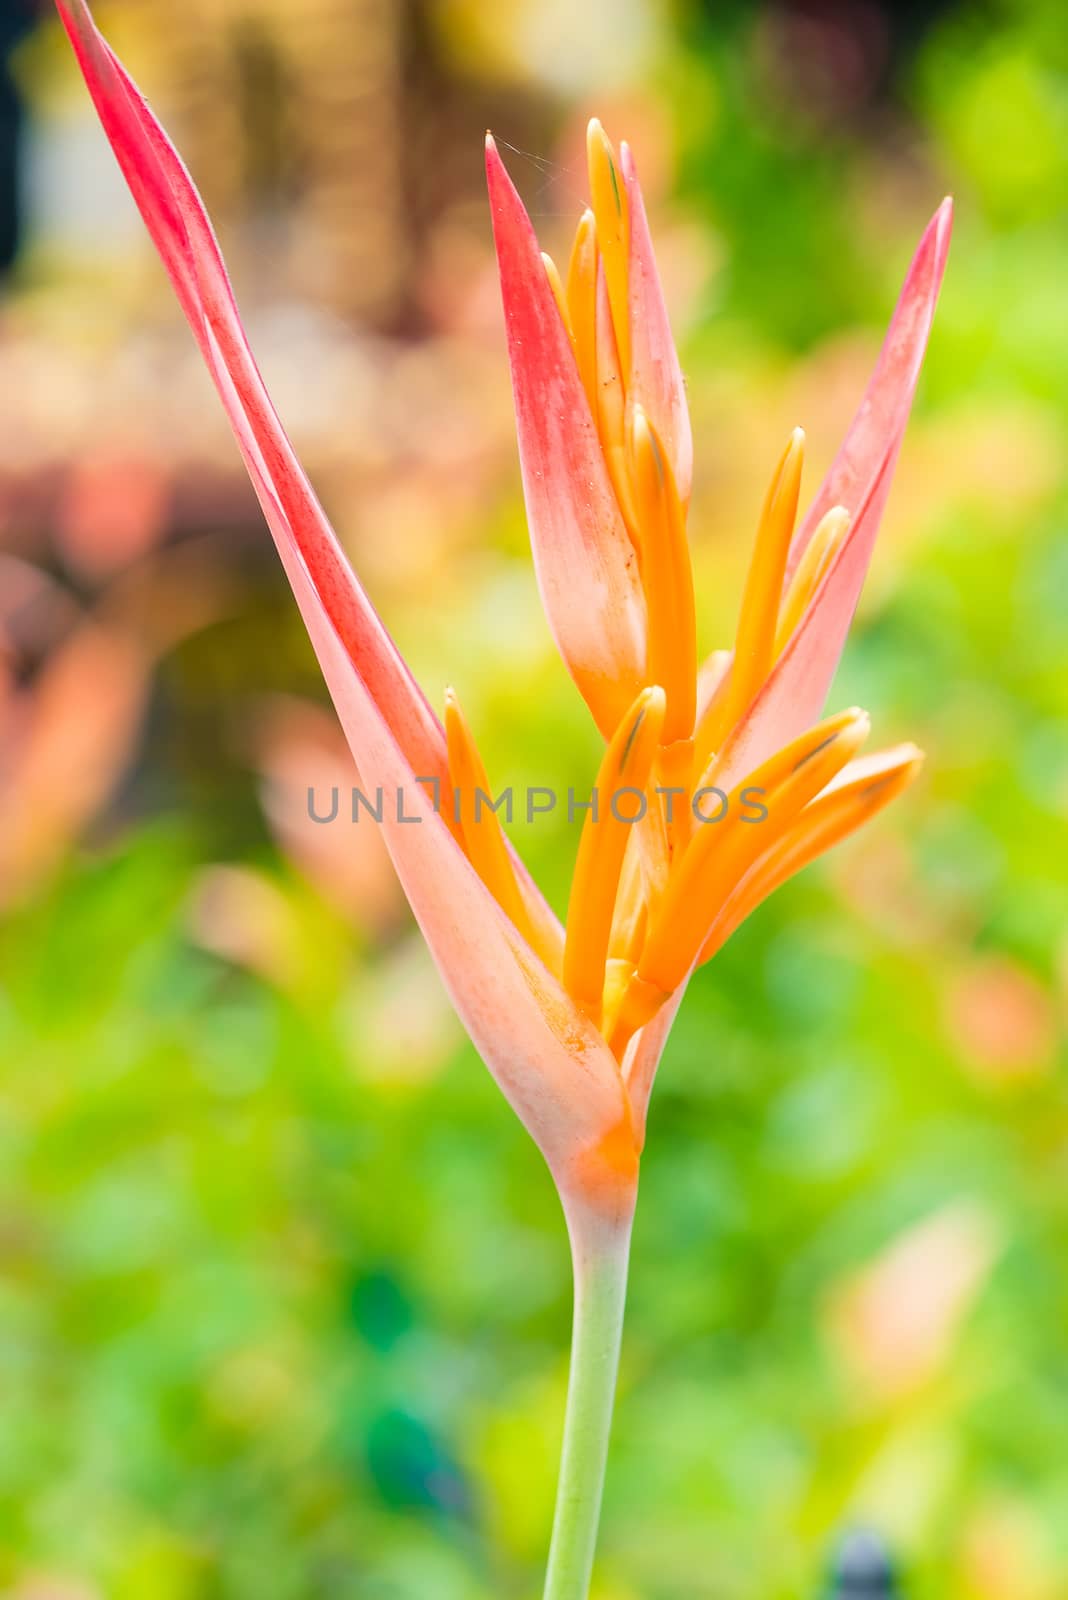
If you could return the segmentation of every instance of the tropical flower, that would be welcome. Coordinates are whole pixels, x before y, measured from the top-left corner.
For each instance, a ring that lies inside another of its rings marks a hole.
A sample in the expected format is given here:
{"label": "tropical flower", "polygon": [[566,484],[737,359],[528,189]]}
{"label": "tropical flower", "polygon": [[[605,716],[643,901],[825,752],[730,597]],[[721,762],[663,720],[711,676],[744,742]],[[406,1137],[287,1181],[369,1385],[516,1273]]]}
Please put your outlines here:
{"label": "tropical flower", "polygon": [[352,572],[293,452],[251,355],[212,228],[183,164],[81,0],[57,1],[99,116],[217,387],[310,635],[364,785],[403,796],[403,806],[382,815],[386,841],[407,896],[470,1037],[545,1157],[565,1205],[576,1271],[575,1341],[558,1506],[546,1593],[558,1600],[588,1592],[618,1352],[629,1238],[650,1091],[672,1018],[690,975],[774,888],[877,811],[912,781],[921,757],[911,744],[859,758],[869,719],[856,708],[819,721],[872,550],[913,395],[949,244],[949,202],[932,219],[908,274],[879,362],[847,438],[805,517],[796,525],[803,453],[800,429],[789,439],[764,501],[732,648],[699,664],[687,530],[693,451],[687,405],[632,155],[591,122],[588,143],[592,204],[579,223],[565,279],[539,250],[534,231],[490,138],[486,155],[529,524],[541,596],[562,656],[606,743],[579,845],[565,928],[561,926],[524,869],[490,805],[487,774],[455,693],[446,692],[444,725],[435,717]]}
{"label": "tropical flower", "polygon": [[[621,756],[630,763],[627,787],[650,789],[642,821],[620,830],[616,818],[588,818],[579,849],[566,926],[562,979],[571,997],[603,1033],[621,1067],[636,1137],[642,1140],[650,1090],[670,1024],[689,976],[775,888],[885,805],[916,776],[922,757],[912,744],[857,758],[869,721],[858,709],[818,722],[865,576],[909,412],[948,251],[952,202],[944,201],[920,241],[871,382],[848,434],[808,513],[796,525],[805,435],[796,428],[775,468],[760,515],[732,650],[715,652],[698,667],[693,585],[686,531],[694,455],[684,385],[665,309],[633,157],[625,143],[617,154],[595,119],[586,138],[592,205],[579,222],[565,276],[544,254],[491,138],[487,138],[487,168],[506,320],[528,518],[543,603],[564,661],[609,744],[597,781],[600,793],[622,779]],[[758,827],[742,802],[747,793],[767,797]]]}

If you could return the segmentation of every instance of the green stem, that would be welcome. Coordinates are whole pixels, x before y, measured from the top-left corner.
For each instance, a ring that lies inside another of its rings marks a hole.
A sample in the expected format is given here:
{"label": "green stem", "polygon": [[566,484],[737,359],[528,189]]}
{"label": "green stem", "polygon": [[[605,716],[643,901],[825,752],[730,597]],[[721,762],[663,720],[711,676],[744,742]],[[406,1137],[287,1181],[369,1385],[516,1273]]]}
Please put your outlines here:
{"label": "green stem", "polygon": [[575,1283],[572,1349],[560,1473],[544,1600],[587,1600],[594,1558],[617,1377],[625,1299],[632,1218],[630,1213],[609,1223],[576,1209],[568,1215]]}

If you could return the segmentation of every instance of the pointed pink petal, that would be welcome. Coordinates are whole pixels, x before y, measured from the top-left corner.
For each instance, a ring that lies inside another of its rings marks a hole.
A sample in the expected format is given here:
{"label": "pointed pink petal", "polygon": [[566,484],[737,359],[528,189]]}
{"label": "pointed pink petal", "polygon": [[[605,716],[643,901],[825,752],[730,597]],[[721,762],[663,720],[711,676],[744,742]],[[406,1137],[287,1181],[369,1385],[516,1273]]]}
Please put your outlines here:
{"label": "pointed pink petal", "polygon": [[285,543],[279,551],[342,726],[359,766],[384,793],[384,837],[404,889],[454,1005],[477,1049],[563,1186],[588,1150],[627,1119],[627,1107],[617,1066],[605,1043],[527,946],[456,845],[425,787],[417,783],[409,762],[327,612],[299,554]]}
{"label": "pointed pink petal", "polygon": [[302,569],[295,566],[290,575],[348,743],[385,791],[384,836],[402,884],[455,1007],[482,1058],[542,1152],[562,1189],[583,1181],[592,1154],[606,1137],[629,1126],[629,1111],[617,1065],[604,1040],[529,949],[457,847],[424,788],[414,782],[410,766],[321,608]]}
{"label": "pointed pink petal", "polygon": [[440,726],[356,579],[299,464],[267,394],[241,326],[232,291],[211,225],[184,165],[128,75],[96,29],[83,0],[58,0],[58,7],[107,136],[216,383],[276,542],[299,554],[342,641],[361,672],[417,772],[445,778],[444,738]]}
{"label": "pointed pink petal", "polygon": [[619,1071],[605,1044],[529,950],[460,852],[416,778],[446,777],[440,728],[346,563],[274,413],[246,342],[211,227],[184,167],[137,91],[95,29],[82,0],[60,0],[60,11],[110,141],[190,322],[232,425],[357,763],[369,782],[383,785],[388,810],[396,793],[404,790],[404,813],[419,822],[389,821],[385,834],[397,871],[460,1015],[502,1088],[558,1175],[627,1117]]}
{"label": "pointed pink petal", "polygon": [[952,224],[952,201],[947,197],[928,224],[906,276],[877,363],[853,422],[816,496],[796,534],[790,554],[789,577],[795,568],[818,524],[832,507],[843,504],[856,520],[886,462],[896,457],[906,426],[927,343],[948,254]]}
{"label": "pointed pink petal", "polygon": [[927,227],[911,265],[871,381],[845,441],[797,535],[790,559],[794,567],[820,519],[835,504],[845,505],[854,521],[805,615],[754,703],[727,743],[721,782],[728,787],[818,719],[834,676],[867,571],[912,402],[948,254],[952,217],[952,203],[947,199]]}
{"label": "pointed pink petal", "polygon": [[632,152],[625,142],[620,149],[620,163],[629,204],[630,228],[630,318],[632,353],[628,394],[640,402],[668,451],[680,495],[685,503],[690,497],[693,468],[693,441],[685,388],[654,256],[650,233]]}
{"label": "pointed pink petal", "polygon": [[[331,620],[418,776],[448,784],[444,733],[342,552],[276,414],[249,348],[211,223],[185,166],[125,69],[95,27],[83,0],[57,0],[58,8],[111,145],[217,387],[278,549],[286,545],[298,552]],[[530,909],[550,942],[563,946],[560,924],[513,850],[513,857]]]}
{"label": "pointed pink petal", "polygon": [[644,1141],[649,1104],[656,1075],[673,1024],[685,994],[688,982],[688,978],[676,990],[656,1015],[637,1035],[625,1060],[624,1076],[631,1103],[634,1126],[639,1143]]}
{"label": "pointed pink petal", "polygon": [[620,513],[570,343],[545,272],[534,230],[491,138],[487,139],[486,166],[508,341],[522,476],[535,564],[544,607],[562,657],[588,703],[592,701],[603,733],[611,733],[641,687],[644,667],[644,611],[634,551]]}

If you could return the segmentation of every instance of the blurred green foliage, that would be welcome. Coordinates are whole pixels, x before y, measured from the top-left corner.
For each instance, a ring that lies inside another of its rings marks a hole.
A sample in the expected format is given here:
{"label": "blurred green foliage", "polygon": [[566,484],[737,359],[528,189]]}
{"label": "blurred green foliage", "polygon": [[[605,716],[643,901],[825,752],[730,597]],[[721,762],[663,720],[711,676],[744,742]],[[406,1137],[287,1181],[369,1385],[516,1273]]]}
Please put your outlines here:
{"label": "blurred green foliage", "polygon": [[[647,85],[680,157],[673,213],[716,245],[683,341],[702,455],[695,542],[710,630],[730,628],[745,534],[716,509],[720,429],[751,408],[761,421],[744,445],[767,466],[799,394],[822,405],[822,352],[860,326],[866,362],[920,225],[946,187],[957,193],[959,229],[883,549],[833,699],[870,706],[879,738],[914,737],[930,752],[929,777],[894,815],[769,902],[692,986],[661,1069],[645,1166],[596,1600],[794,1600],[816,1594],[834,1533],[853,1521],[878,1524],[901,1556],[913,1600],[1052,1600],[1068,1591],[1068,1107],[1064,1092],[1068,882],[1068,314],[1068,45],[1055,0],[948,7],[895,58],[869,102],[820,105],[819,80],[783,78],[782,9],[684,6],[662,28]],[[165,737],[152,725],[128,814],[63,862],[0,928],[0,1589],[22,1600],[357,1600],[519,1600],[536,1592],[549,1522],[566,1377],[570,1270],[550,1180],[471,1049],[445,1023],[383,1058],[380,1044],[400,1006],[441,1006],[406,922],[354,931],[275,845],[223,733],[262,690],[320,693],[279,577],[251,612],[207,628],[162,663],[156,697],[179,712]],[[429,684],[449,657],[496,776],[565,788],[589,775],[594,740],[541,633],[512,473],[437,588],[387,596],[387,617]],[[190,909],[206,870],[224,861],[269,886],[297,956],[267,968],[206,948]],[[575,839],[560,819],[515,834],[537,877],[562,907]],[[817,418],[814,448],[830,453],[830,421]]]}

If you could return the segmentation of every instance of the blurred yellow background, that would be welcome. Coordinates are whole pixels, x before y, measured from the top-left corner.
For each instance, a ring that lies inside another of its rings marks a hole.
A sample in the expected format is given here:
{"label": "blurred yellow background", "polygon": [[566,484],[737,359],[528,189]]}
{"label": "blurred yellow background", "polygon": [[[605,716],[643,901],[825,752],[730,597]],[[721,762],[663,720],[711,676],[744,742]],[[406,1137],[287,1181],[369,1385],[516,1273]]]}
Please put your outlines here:
{"label": "blurred yellow background", "polygon": [[[925,779],[898,807],[763,908],[691,987],[653,1101],[596,1600],[816,1600],[832,1540],[851,1523],[878,1527],[903,1565],[914,1600],[1057,1600],[1068,1592],[1068,1126],[1064,1044],[1068,1002],[1068,40],[1060,0],[777,0],[301,0],[102,0],[95,12],[183,152],[214,216],[267,383],[348,551],[433,702],[455,682],[498,784],[585,785],[598,740],[548,638],[528,557],[482,163],[482,132],[492,125],[547,248],[559,250],[584,203],[583,126],[592,112],[635,147],[689,389],[698,452],[692,531],[704,647],[726,643],[766,476],[793,425],[807,427],[811,493],[858,401],[913,246],[943,192],[957,196],[956,236],[924,377],[869,583],[831,704],[870,707],[879,744],[912,737],[929,752]],[[0,18],[0,1022],[0,1592],[20,1600],[518,1600],[536,1592],[551,1510],[564,1395],[570,1283],[563,1231],[548,1176],[455,1023],[372,829],[308,821],[306,791],[352,782],[332,713],[235,448],[48,7],[6,0]],[[577,838],[564,814],[513,830],[519,848],[561,911]]]}

